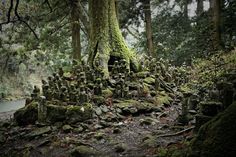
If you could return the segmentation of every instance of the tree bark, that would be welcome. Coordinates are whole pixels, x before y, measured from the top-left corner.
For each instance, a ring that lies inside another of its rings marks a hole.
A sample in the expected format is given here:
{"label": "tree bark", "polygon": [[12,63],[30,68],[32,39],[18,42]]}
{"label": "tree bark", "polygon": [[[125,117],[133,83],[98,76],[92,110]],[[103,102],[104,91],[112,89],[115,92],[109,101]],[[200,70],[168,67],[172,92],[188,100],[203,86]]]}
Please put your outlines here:
{"label": "tree bark", "polygon": [[198,17],[202,14],[204,9],[203,8],[203,0],[197,0],[197,15]]}
{"label": "tree bark", "polygon": [[72,43],[73,55],[73,59],[80,60],[81,60],[81,49],[80,32],[80,27],[79,14],[78,3],[80,3],[76,0],[74,0],[72,3],[71,15],[72,31]]}
{"label": "tree bark", "polygon": [[184,7],[183,5],[184,9],[183,7],[184,16],[187,20],[188,18],[188,0],[184,0]]}
{"label": "tree bark", "polygon": [[216,50],[220,49],[221,41],[220,26],[220,7],[221,3],[220,2],[222,1],[218,0],[212,0],[209,2],[211,2],[210,6],[211,6],[212,15],[213,29],[212,38],[214,50]]}
{"label": "tree bark", "polygon": [[147,42],[148,52],[149,56],[155,57],[153,43],[152,25],[151,24],[151,9],[150,0],[145,0],[144,2],[143,0],[144,10],[145,18],[146,30],[146,34]]}
{"label": "tree bark", "polygon": [[119,28],[119,26],[116,14],[115,4],[115,0],[89,0],[89,14],[91,27],[90,36],[90,52],[88,60],[88,63],[96,69],[101,69],[107,77],[109,76],[108,69],[108,63],[111,57],[114,57],[125,60],[128,69],[131,65],[135,70],[137,67],[137,63],[136,58],[134,53],[132,53],[126,44],[124,39]]}

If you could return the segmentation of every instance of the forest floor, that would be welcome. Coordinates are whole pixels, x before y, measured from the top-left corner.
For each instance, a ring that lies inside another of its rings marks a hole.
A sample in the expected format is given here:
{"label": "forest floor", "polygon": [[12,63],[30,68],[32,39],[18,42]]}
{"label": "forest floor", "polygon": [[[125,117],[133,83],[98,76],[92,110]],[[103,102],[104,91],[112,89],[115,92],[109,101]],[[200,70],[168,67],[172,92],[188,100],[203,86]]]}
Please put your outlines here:
{"label": "forest floor", "polygon": [[[0,149],[0,156],[6,156],[6,154],[10,154],[14,156],[18,156],[27,155],[36,157],[39,156],[53,156],[57,157],[76,156],[125,156],[129,157],[154,156],[161,156],[162,151],[167,147],[179,148],[184,147],[184,141],[191,139],[192,135],[192,126],[180,126],[178,123],[177,118],[181,109],[180,103],[174,101],[172,105],[162,106],[151,112],[147,111],[136,112],[135,114],[119,115],[119,117],[113,117],[112,121],[108,115],[116,115],[116,110],[114,106],[100,106],[102,113],[100,117],[83,122],[71,125],[59,122],[49,126],[43,125],[30,125],[26,127],[20,127],[12,124],[5,121],[0,129],[0,142],[4,142]],[[4,114],[9,115],[14,112]],[[100,112],[98,109],[94,112]]]}
{"label": "forest floor", "polygon": [[[181,156],[181,150],[186,150],[190,140],[193,138],[195,121],[193,117],[186,125],[181,125],[178,118],[182,111],[182,103],[178,94],[184,94],[179,91],[180,87],[177,87],[174,93],[163,93],[172,99],[171,103],[160,103],[159,105],[152,103],[147,99],[137,98],[133,100],[122,99],[114,100],[112,104],[104,104],[100,106],[93,105],[93,118],[85,121],[74,123],[70,123],[69,121],[59,122],[52,124],[44,124],[36,123],[35,125],[19,126],[10,119],[13,112],[3,113],[0,117],[4,117],[4,121],[0,122],[0,157],[12,156],[17,157],[40,157],[44,156],[51,157],[65,157],[69,156],[74,157],[87,157],[91,156],[112,157],[120,156],[129,157],[143,157],[154,156],[159,157],[168,156]],[[220,58],[217,56],[208,61],[202,61],[197,64],[193,74],[191,76],[196,79],[191,79],[193,87],[196,85],[201,85],[203,89],[208,90],[208,86],[214,83],[214,78],[219,78],[227,71],[232,71],[235,67],[235,50],[233,53],[224,55]],[[198,113],[189,110],[189,115]],[[163,97],[161,90],[156,94]]]}

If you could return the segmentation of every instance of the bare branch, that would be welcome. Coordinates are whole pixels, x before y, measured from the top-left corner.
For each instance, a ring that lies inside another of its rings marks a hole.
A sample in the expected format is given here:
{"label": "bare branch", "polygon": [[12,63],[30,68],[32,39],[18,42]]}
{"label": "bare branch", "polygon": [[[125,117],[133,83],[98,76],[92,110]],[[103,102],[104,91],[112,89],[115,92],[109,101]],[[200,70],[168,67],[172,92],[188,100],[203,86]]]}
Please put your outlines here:
{"label": "bare branch", "polygon": [[51,13],[53,10],[49,1],[50,0],[46,0],[42,3],[44,4],[42,5],[47,4],[50,10]]}
{"label": "bare branch", "polygon": [[10,6],[8,10],[7,17],[7,21],[2,23],[0,23],[0,25],[7,24],[11,22],[11,12],[13,8],[13,0],[10,1]]}
{"label": "bare branch", "polygon": [[38,39],[39,41],[39,39],[36,33],[28,23],[22,19],[18,13],[18,9],[17,11],[19,4],[19,0],[16,1],[15,10],[14,9],[15,13],[15,14],[18,20],[26,25],[34,35],[36,39]]}

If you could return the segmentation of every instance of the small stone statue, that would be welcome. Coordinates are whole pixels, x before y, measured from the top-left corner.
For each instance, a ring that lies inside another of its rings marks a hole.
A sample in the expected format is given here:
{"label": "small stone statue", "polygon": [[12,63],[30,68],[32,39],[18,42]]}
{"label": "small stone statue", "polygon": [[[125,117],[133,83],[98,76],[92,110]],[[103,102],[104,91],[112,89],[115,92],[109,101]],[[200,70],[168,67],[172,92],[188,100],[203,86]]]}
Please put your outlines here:
{"label": "small stone statue", "polygon": [[40,93],[40,89],[36,86],[35,85],[33,91],[31,95],[32,99],[37,99],[39,97]]}

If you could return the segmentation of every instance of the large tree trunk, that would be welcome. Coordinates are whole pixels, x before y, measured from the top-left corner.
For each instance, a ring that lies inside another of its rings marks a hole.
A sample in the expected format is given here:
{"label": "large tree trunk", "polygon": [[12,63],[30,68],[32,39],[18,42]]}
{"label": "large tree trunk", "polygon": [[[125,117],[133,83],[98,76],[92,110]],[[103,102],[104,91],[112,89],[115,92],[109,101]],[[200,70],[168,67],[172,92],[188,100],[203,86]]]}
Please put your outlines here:
{"label": "large tree trunk", "polygon": [[108,63],[110,59],[124,59],[126,62],[126,66],[130,69],[130,65],[134,65],[131,67],[136,68],[137,67],[137,63],[135,59],[134,53],[131,52],[126,44],[124,39],[121,33],[116,15],[115,0],[89,0],[89,13],[91,26],[90,37],[90,52],[88,60],[89,64],[93,66],[96,69],[100,69],[104,72],[105,76],[109,76],[108,69]]}
{"label": "large tree trunk", "polygon": [[212,37],[214,50],[218,50],[220,48],[221,42],[220,27],[220,3],[221,5],[220,1],[222,0],[212,0],[209,2],[211,2],[210,6],[211,6],[212,15],[213,27],[213,32]]}
{"label": "large tree trunk", "polygon": [[72,43],[73,55],[73,59],[81,60],[81,49],[80,32],[80,27],[79,14],[78,3],[80,3],[76,0],[73,0],[72,3],[71,15],[72,31]]}
{"label": "large tree trunk", "polygon": [[151,18],[151,9],[150,0],[145,0],[144,2],[143,0],[144,10],[145,18],[146,28],[146,32],[147,44],[149,56],[155,57],[153,43],[152,33]]}

